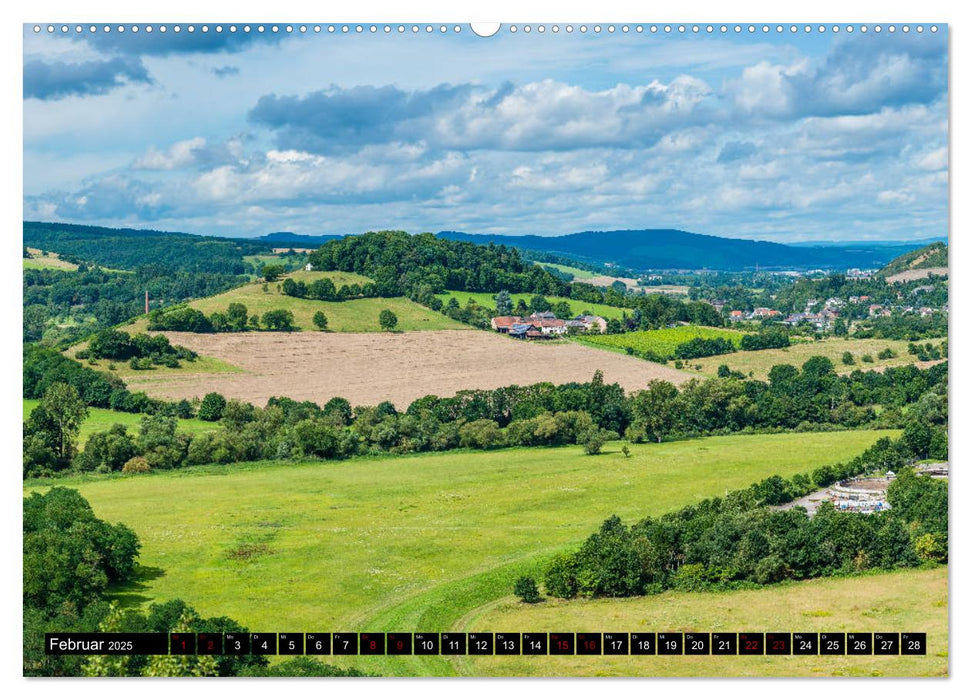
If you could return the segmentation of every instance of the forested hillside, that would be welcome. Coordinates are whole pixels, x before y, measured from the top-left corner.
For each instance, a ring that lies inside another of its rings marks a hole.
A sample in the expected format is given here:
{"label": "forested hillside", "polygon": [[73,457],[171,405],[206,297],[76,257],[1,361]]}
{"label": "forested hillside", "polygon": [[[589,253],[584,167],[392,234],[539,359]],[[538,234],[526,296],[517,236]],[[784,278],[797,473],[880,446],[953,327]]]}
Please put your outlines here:
{"label": "forested hillside", "polygon": [[429,287],[433,293],[449,290],[488,292],[508,291],[560,295],[568,294],[568,285],[548,272],[523,259],[517,250],[500,245],[477,245],[472,243],[443,239],[427,233],[412,236],[403,231],[382,231],[330,241],[309,256],[309,260],[317,270],[339,270],[364,275],[375,281],[378,296],[394,296],[412,293],[421,286]]}
{"label": "forested hillside", "polygon": [[886,264],[890,259],[910,249],[908,245],[792,246],[772,242],[720,237],[667,229],[592,231],[559,236],[515,236],[479,235],[447,231],[438,233],[439,237],[482,244],[498,243],[524,250],[536,250],[594,263],[608,263],[639,270],[688,269],[739,270],[760,268],[796,269],[861,267],[874,268]]}
{"label": "forested hillside", "polygon": [[269,243],[148,230],[116,229],[94,226],[24,221],[23,226],[23,246],[46,250],[53,250],[69,261],[84,261],[111,268],[133,270],[143,265],[156,265],[176,270],[239,275],[248,271],[248,267],[242,259],[244,255],[254,255],[269,250]]}

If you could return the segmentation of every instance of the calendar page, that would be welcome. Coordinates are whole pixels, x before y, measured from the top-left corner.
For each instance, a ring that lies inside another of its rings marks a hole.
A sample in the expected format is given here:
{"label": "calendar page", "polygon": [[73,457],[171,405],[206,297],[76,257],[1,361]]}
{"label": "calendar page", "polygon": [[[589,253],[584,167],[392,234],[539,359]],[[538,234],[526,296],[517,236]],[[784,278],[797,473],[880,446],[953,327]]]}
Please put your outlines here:
{"label": "calendar page", "polygon": [[23,28],[23,256],[23,672],[24,676],[377,677],[911,677],[948,675],[949,48],[947,23],[205,23],[26,23]]}

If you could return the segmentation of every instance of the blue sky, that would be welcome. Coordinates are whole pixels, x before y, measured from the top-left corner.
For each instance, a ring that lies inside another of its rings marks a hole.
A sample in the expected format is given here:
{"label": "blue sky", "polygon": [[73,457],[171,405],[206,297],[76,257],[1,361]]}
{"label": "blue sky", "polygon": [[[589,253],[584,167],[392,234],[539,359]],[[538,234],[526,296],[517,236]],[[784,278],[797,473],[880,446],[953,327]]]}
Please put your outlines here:
{"label": "blue sky", "polygon": [[246,236],[284,230],[307,234],[352,233],[384,228],[546,235],[617,228],[675,228],[708,234],[782,241],[916,239],[947,235],[947,33],[859,33],[625,34],[505,33],[484,40],[469,33],[342,34],[144,33],[35,33],[27,26],[24,43],[24,218]]}

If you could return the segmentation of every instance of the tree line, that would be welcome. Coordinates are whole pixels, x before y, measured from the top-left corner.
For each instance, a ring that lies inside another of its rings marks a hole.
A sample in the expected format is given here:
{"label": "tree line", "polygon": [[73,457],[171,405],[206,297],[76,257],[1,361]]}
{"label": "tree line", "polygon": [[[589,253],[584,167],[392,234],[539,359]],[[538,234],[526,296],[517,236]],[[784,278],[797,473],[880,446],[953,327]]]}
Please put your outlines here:
{"label": "tree line", "polygon": [[[556,555],[542,575],[547,594],[558,597],[619,597],[657,593],[670,589],[690,591],[732,589],[870,570],[917,566],[923,562],[940,563],[947,561],[948,517],[947,483],[904,468],[905,461],[917,457],[907,434],[897,441],[884,438],[850,462],[821,467],[810,474],[800,474],[788,479],[775,475],[749,487],[655,518],[646,518],[629,526],[613,515],[573,553]],[[781,510],[771,508],[850,476],[889,468],[901,470],[886,492],[891,510],[870,514],[838,511],[831,503],[823,503],[811,518],[802,506]]]}
{"label": "tree line", "polygon": [[[590,382],[555,385],[551,383],[462,391],[451,397],[426,396],[414,401],[402,412],[388,401],[374,406],[354,406],[338,396],[323,405],[273,397],[263,409],[210,392],[201,402],[159,402],[107,382],[103,375],[65,359],[34,352],[25,358],[25,396],[43,399],[24,424],[24,476],[52,475],[64,471],[143,471],[199,464],[281,459],[341,459],[357,455],[531,446],[582,445],[589,454],[597,454],[606,441],[622,437],[633,443],[732,433],[902,427],[917,423],[925,427],[921,457],[947,458],[947,369],[945,363],[921,370],[911,366],[839,376],[828,358],[810,358],[800,370],[787,364],[774,367],[767,382],[731,376],[689,381],[680,387],[657,379],[643,390],[626,394],[618,384],[607,384],[598,371]],[[76,449],[76,438],[86,405],[129,407],[143,403],[147,413],[137,435],[121,425],[91,436],[82,452]],[[194,437],[179,432],[176,417],[194,416],[222,427]]]}
{"label": "tree line", "polygon": [[343,301],[348,299],[374,297],[379,296],[377,284],[369,282],[362,284],[354,283],[337,288],[332,280],[328,278],[317,279],[309,283],[291,278],[285,278],[280,287],[281,293],[290,297],[327,301]]}
{"label": "tree line", "polygon": [[247,306],[238,302],[231,302],[225,312],[215,311],[208,315],[185,304],[170,308],[153,310],[148,316],[148,329],[162,331],[179,331],[197,333],[241,332],[252,330],[262,330],[288,332],[299,330],[294,321],[293,313],[287,309],[274,309],[266,311],[261,315],[250,315]]}
{"label": "tree line", "polygon": [[270,245],[262,242],[147,230],[119,229],[95,226],[24,221],[23,226],[23,246],[56,251],[63,257],[67,256],[111,268],[133,270],[144,265],[154,265],[173,271],[235,275],[247,274],[249,266],[242,260],[243,256],[270,252]]}
{"label": "tree line", "polygon": [[[206,297],[226,291],[246,281],[245,277],[229,274],[173,270],[154,264],[143,265],[130,272],[109,271],[82,263],[77,271],[27,269],[23,271],[23,342],[44,342],[53,346],[66,347],[102,329],[120,324],[144,313],[144,295],[147,290],[153,305],[171,305],[191,298]],[[56,324],[57,319],[72,319],[72,324]]]}

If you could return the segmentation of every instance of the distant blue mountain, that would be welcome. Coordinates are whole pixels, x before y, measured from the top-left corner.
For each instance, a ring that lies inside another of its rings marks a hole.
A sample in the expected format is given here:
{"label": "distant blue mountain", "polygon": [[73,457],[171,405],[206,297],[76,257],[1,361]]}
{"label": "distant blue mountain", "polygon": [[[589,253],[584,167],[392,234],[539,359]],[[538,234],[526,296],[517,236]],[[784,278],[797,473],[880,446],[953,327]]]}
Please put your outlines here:
{"label": "distant blue mountain", "polygon": [[290,232],[276,232],[264,235],[252,240],[264,242],[275,247],[285,247],[289,246],[299,248],[311,248],[318,247],[331,240],[342,238],[344,236],[336,235],[314,235],[298,234]]}
{"label": "distant blue mountain", "polygon": [[500,244],[526,251],[539,251],[596,264],[610,263],[635,270],[697,270],[701,269],[737,271],[759,268],[781,270],[879,268],[898,256],[919,247],[921,243],[861,243],[795,246],[771,242],[719,237],[669,229],[593,231],[550,237],[532,235],[514,236],[443,231],[436,235],[449,239],[481,244]]}

